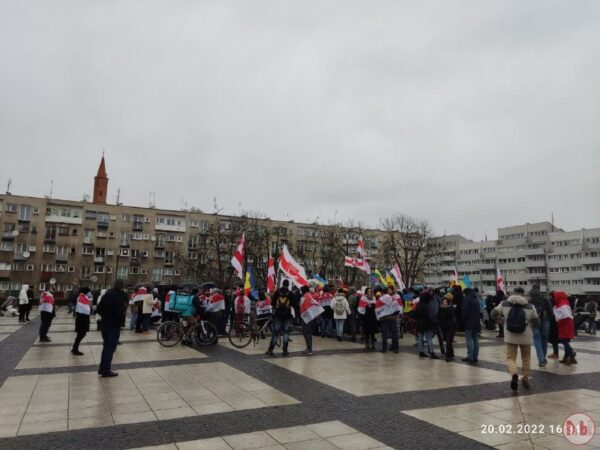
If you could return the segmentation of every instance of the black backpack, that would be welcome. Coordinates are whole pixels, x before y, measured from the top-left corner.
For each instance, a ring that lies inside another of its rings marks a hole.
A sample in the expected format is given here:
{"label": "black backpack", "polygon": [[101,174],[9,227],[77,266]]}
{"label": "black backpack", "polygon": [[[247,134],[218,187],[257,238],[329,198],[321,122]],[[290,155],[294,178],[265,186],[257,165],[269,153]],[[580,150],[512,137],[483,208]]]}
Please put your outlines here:
{"label": "black backpack", "polygon": [[523,333],[527,326],[526,314],[523,305],[516,304],[511,307],[507,317],[506,324],[507,330],[513,333]]}
{"label": "black backpack", "polygon": [[289,316],[291,313],[291,306],[289,298],[285,295],[279,295],[276,301],[274,309],[275,316],[284,318]]}

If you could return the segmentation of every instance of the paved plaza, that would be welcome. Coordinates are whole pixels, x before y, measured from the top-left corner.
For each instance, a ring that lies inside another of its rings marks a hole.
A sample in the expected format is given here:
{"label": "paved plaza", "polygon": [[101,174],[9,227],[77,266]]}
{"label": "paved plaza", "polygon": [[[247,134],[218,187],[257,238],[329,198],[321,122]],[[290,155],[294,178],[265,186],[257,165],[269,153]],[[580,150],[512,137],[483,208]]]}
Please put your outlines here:
{"label": "paved plaza", "polygon": [[12,317],[0,317],[0,449],[72,448],[157,449],[313,449],[455,448],[545,449],[600,448],[600,434],[583,446],[572,445],[557,428],[573,413],[584,413],[600,424],[600,339],[583,335],[573,342],[579,364],[567,367],[552,359],[546,367],[539,368],[532,349],[532,389],[512,395],[505,367],[503,342],[490,332],[483,332],[479,365],[472,366],[460,361],[467,353],[462,334],[456,337],[455,362],[418,358],[412,335],[403,337],[399,354],[368,352],[359,343],[314,337],[314,356],[302,356],[303,337],[294,333],[289,358],[265,356],[266,343],[237,350],[223,337],[217,345],[195,349],[184,346],[165,348],[157,344],[154,333],[146,335],[123,329],[113,368],[120,373],[117,378],[99,378],[96,373],[101,349],[101,337],[94,324],[80,347],[85,356],[72,356],[69,349],[74,337],[74,320],[61,307],[50,330],[51,343],[38,343],[39,318],[34,314],[30,323],[20,324]]}

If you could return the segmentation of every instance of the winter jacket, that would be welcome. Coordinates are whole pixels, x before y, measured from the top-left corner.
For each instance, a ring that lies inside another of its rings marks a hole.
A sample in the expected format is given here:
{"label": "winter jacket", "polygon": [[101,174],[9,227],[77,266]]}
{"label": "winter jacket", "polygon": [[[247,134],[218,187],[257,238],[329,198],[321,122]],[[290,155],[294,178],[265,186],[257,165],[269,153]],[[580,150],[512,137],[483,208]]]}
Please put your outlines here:
{"label": "winter jacket", "polygon": [[125,312],[123,306],[127,301],[127,294],[121,290],[109,289],[102,298],[101,302],[98,306],[97,311],[101,316],[100,326],[102,330],[115,329],[119,330],[124,319]]}
{"label": "winter jacket", "polygon": [[456,324],[454,308],[451,306],[443,307],[445,306],[440,306],[438,314],[438,322],[442,332],[443,336],[450,336],[454,334],[456,328]]}
{"label": "winter jacket", "polygon": [[417,327],[420,334],[427,331],[432,330],[433,326],[430,315],[429,302],[434,300],[429,296],[424,295],[426,294],[422,294],[414,312],[414,317],[417,323]]}
{"label": "winter jacket", "polygon": [[19,305],[25,305],[29,304],[29,298],[27,294],[28,286],[29,285],[22,285],[21,290],[19,294]]}
{"label": "winter jacket", "polygon": [[[331,304],[331,308],[334,314],[334,319],[346,319],[348,314],[352,313],[351,312],[347,299],[343,295],[339,295],[334,297]],[[341,304],[344,310],[342,314],[336,314],[336,305]]]}
{"label": "winter jacket", "polygon": [[154,298],[152,294],[146,294],[144,295],[143,296],[143,300],[142,314],[151,314],[153,309],[154,302]]}
{"label": "winter jacket", "polygon": [[464,299],[461,314],[461,322],[465,330],[469,330],[477,332],[481,332],[481,327],[480,304],[479,300],[474,292],[470,292]]}
{"label": "winter jacket", "polygon": [[554,303],[554,315],[557,323],[558,337],[559,340],[566,339],[574,339],[574,324],[573,315],[568,298],[566,293],[561,291],[557,291],[553,293]]}
{"label": "winter jacket", "polygon": [[[532,326],[539,327],[539,319],[535,308],[524,297],[517,295],[512,295],[506,300],[502,301],[492,312],[492,319],[500,323],[504,323],[504,342],[508,344],[525,345],[531,345],[533,338]],[[521,333],[515,333],[507,330],[506,318],[507,318],[511,309],[515,305],[521,305],[523,308],[525,313],[527,324],[525,330]]]}
{"label": "winter jacket", "polygon": [[433,295],[430,300],[428,305],[429,307],[429,319],[432,324],[437,324],[438,319],[438,315],[440,303],[439,297],[437,295]]}

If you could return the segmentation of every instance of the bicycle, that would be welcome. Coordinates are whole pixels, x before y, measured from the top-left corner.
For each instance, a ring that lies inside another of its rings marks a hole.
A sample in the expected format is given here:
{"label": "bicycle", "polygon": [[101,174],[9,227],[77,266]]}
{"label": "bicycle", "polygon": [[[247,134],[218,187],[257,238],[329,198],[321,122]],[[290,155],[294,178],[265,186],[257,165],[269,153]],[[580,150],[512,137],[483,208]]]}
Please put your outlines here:
{"label": "bicycle", "polygon": [[413,335],[413,336],[417,336],[418,334],[417,324],[415,320],[410,315],[405,313],[402,317],[400,323],[400,337],[402,338],[405,333],[409,333]]}
{"label": "bicycle", "polygon": [[[237,320],[235,322],[230,328],[228,335],[229,342],[236,348],[243,348],[249,345],[253,340],[255,347],[262,336],[266,336],[271,329],[272,317],[270,316],[266,319],[257,320],[256,305],[253,301],[251,306],[251,311],[249,319]],[[279,346],[279,336],[277,344]]]}
{"label": "bicycle", "polygon": [[193,330],[188,330],[189,326],[181,317],[177,320],[167,321],[162,323],[157,330],[157,340],[163,347],[172,347],[176,345],[186,337],[191,335],[193,342],[200,346],[206,346],[214,344],[218,341],[218,335],[216,327],[211,323],[200,318]]}

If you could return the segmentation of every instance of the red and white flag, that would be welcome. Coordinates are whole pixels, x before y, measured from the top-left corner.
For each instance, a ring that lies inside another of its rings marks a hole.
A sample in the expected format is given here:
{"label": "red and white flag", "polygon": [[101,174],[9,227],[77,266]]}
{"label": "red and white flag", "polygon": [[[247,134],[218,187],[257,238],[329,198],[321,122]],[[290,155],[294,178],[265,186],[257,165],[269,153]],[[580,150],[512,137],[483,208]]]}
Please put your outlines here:
{"label": "red and white flag", "polygon": [[396,281],[398,285],[400,290],[404,290],[406,287],[402,279],[402,275],[398,264],[396,263],[390,271],[391,275],[393,276]]}
{"label": "red and white flag", "polygon": [[221,311],[225,309],[225,298],[219,292],[212,294],[209,298],[207,303],[206,312],[216,312]]}
{"label": "red and white flag", "polygon": [[357,244],[357,254],[360,259],[364,258],[366,254],[365,253],[365,248],[364,243],[362,237],[360,237]]}
{"label": "red and white flag", "polygon": [[266,285],[267,293],[271,293],[275,291],[275,273],[274,260],[273,258],[270,254],[269,257],[267,264],[267,280]]}
{"label": "red and white flag", "polygon": [[349,267],[356,267],[356,259],[351,257],[345,256],[344,265],[344,266]]}
{"label": "red and white flag", "polygon": [[244,279],[243,272],[244,253],[245,237],[245,233],[243,233],[240,240],[236,251],[231,260],[231,263],[235,271],[235,275],[239,278],[243,280]]}
{"label": "red and white flag", "polygon": [[306,323],[308,323],[318,316],[324,312],[323,307],[314,299],[310,293],[306,293],[302,298],[300,307],[302,320]]}
{"label": "red and white flag", "polygon": [[388,294],[384,294],[377,299],[375,309],[376,316],[378,320],[385,316],[393,314],[401,311],[401,306],[398,302],[396,298]]}
{"label": "red and white flag", "polygon": [[272,305],[271,300],[269,296],[267,296],[265,300],[261,300],[257,302],[257,314],[259,315],[266,314],[270,314],[272,311]]}
{"label": "red and white flag", "polygon": [[499,268],[497,268],[496,288],[498,290],[500,290],[506,293],[504,282],[504,280],[501,273]]}
{"label": "red and white flag", "polygon": [[364,315],[366,311],[367,306],[375,300],[369,300],[366,296],[362,296],[359,301],[358,307],[357,309],[359,314],[360,314]]}
{"label": "red and white flag", "polygon": [[284,243],[281,253],[279,261],[279,268],[296,286],[300,287],[309,285],[305,271],[303,267],[297,262],[293,258],[290,254],[288,248]]}
{"label": "red and white flag", "polygon": [[371,273],[371,269],[369,264],[367,260],[363,260],[363,265],[362,269],[366,274],[370,275]]}
{"label": "red and white flag", "polygon": [[320,305],[323,307],[327,306],[331,306],[331,303],[333,299],[333,295],[329,292],[324,292],[320,298],[319,301]]}

